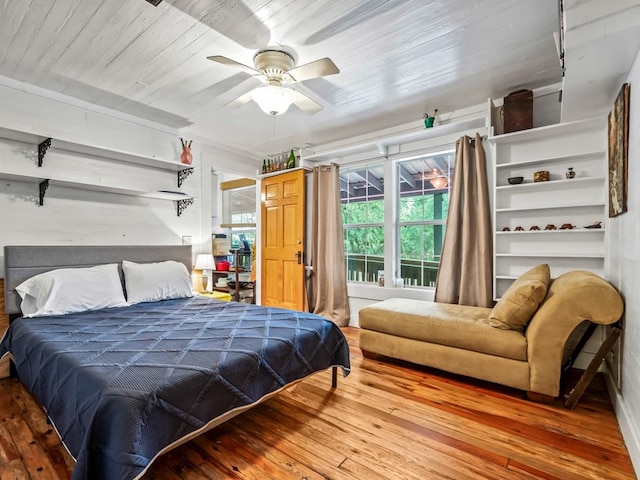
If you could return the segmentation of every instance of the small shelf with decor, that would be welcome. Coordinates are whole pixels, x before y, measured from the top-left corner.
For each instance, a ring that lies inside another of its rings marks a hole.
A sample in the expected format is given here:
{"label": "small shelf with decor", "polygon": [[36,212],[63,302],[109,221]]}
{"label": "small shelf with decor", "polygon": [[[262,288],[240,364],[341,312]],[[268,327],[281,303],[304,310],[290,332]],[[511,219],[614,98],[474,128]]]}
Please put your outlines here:
{"label": "small shelf with decor", "polygon": [[0,128],[0,138],[36,145],[38,146],[38,158],[39,166],[43,165],[46,154],[49,150],[59,150],[83,154],[101,158],[150,167],[177,172],[192,169],[191,166],[178,162],[166,160],[157,157],[138,154],[110,148],[85,144],[24,132],[4,128]]}
{"label": "small shelf with decor", "polygon": [[147,191],[104,184],[72,181],[44,176],[37,175],[17,174],[0,173],[0,178],[27,183],[37,183],[39,186],[38,205],[43,206],[47,191],[51,188],[60,187],[73,188],[77,189],[147,198],[166,200],[171,200],[176,202],[177,213],[179,217],[187,206],[193,203],[196,197],[179,191]]}
{"label": "small shelf with decor", "polygon": [[[229,270],[216,270],[212,272],[216,278],[216,282],[213,286],[214,291],[231,293],[233,300],[238,301],[250,299],[250,303],[255,303],[255,283],[242,279],[251,272],[241,267],[243,257],[251,257],[251,252],[244,252],[237,250],[224,257],[232,257],[232,262],[227,266]],[[226,286],[220,285],[220,278],[225,278]],[[217,259],[222,256],[216,256]]]}

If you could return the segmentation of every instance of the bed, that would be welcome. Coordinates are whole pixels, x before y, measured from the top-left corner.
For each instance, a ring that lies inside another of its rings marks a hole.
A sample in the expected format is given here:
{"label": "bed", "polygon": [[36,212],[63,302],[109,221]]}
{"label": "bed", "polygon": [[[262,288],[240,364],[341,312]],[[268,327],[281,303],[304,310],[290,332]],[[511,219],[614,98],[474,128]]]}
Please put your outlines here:
{"label": "bed", "polygon": [[190,271],[192,258],[190,246],[117,246],[9,247],[5,248],[5,309],[13,319],[0,344],[0,357],[10,353],[18,377],[45,410],[65,446],[76,461],[72,480],[131,479],[140,478],[157,456],[214,427],[312,374],[332,368],[335,387],[336,370],[341,367],[344,377],[349,373],[349,348],[343,334],[335,324],[317,315],[235,302],[225,302],[206,297],[173,298],[93,310],[26,318],[20,316],[21,299],[15,288],[32,277],[59,269],[78,268],[77,273],[96,265],[117,264],[117,280],[133,287],[133,282],[122,269],[130,263],[147,268],[168,261]]}

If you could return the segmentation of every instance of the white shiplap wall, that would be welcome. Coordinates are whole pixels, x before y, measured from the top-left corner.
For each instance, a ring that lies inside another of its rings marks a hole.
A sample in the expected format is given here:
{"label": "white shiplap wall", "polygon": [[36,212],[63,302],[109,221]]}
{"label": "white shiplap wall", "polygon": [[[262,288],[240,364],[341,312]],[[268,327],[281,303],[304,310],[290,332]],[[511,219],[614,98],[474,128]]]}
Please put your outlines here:
{"label": "white shiplap wall", "polygon": [[[198,197],[178,218],[174,201],[153,199],[53,186],[47,191],[43,207],[37,206],[38,184],[2,179],[2,172],[27,173],[40,171],[46,176],[62,177],[77,181],[89,181],[145,190],[177,190],[176,172],[168,171],[51,149],[47,154],[42,169],[34,165],[35,146],[0,138],[0,246],[22,244],[181,244],[183,235],[192,235],[195,253],[209,243],[210,221],[203,222],[211,213],[211,196],[205,190],[204,203],[201,189],[203,165],[210,172],[212,159],[205,159],[199,144],[193,144],[195,172],[183,182],[182,190]],[[88,109],[33,91],[2,85],[0,89],[0,126],[10,129],[175,161],[179,159],[180,145],[178,132],[143,124],[102,111]],[[206,184],[210,189],[210,174]]]}
{"label": "white shiplap wall", "polygon": [[640,282],[640,245],[638,241],[640,230],[640,171],[638,167],[640,160],[640,78],[640,54],[638,54],[626,81],[631,84],[628,172],[628,212],[610,220],[609,225],[610,279],[621,291],[625,299],[624,329],[622,344],[621,391],[618,391],[612,384],[610,390],[613,395],[616,413],[625,441],[636,470],[640,472],[640,375],[640,296],[639,290]]}

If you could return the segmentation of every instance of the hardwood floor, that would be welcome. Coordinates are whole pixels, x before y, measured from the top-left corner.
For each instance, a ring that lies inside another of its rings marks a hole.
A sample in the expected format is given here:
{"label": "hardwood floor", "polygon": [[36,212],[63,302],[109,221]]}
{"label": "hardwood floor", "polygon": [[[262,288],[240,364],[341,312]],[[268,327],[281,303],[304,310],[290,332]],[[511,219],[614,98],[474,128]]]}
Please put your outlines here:
{"label": "hardwood floor", "polygon": [[[356,480],[494,479],[599,480],[636,478],[614,416],[602,378],[596,378],[574,410],[566,410],[559,401],[546,405],[533,403],[525,399],[523,392],[406,364],[363,359],[357,344],[357,328],[345,328],[352,352],[352,374],[345,379],[339,377],[337,390],[330,390],[330,372],[324,372],[300,383],[234,419],[159,458],[145,475],[144,480],[265,479],[333,479]],[[0,379],[0,479],[68,479],[73,463],[39,408],[16,379]]]}

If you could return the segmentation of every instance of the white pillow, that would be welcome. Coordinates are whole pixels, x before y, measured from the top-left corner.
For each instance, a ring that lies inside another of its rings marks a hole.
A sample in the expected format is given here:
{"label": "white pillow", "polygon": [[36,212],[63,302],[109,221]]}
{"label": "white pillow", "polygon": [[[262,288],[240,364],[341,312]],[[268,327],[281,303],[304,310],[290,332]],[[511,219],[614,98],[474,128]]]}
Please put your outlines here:
{"label": "white pillow", "polygon": [[125,279],[125,287],[128,303],[151,302],[168,299],[192,297],[194,294],[192,290],[192,282],[188,270],[184,264],[174,261],[168,261],[156,263],[139,264],[125,260],[122,265]]}
{"label": "white pillow", "polygon": [[57,269],[34,276],[17,286],[16,290],[22,298],[21,308],[24,317],[34,317],[46,315],[56,315],[105,308],[127,306],[118,271],[118,264],[106,264],[87,268],[79,268]]}

